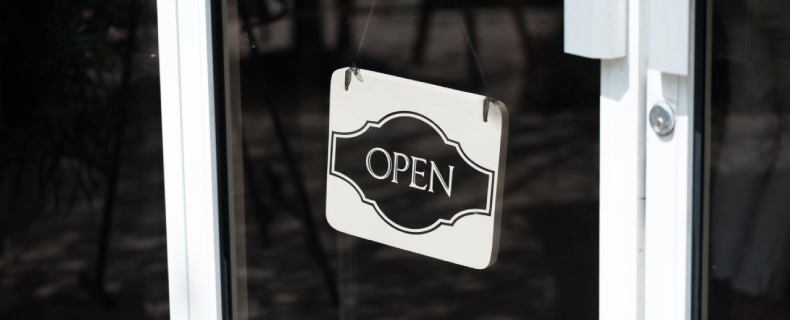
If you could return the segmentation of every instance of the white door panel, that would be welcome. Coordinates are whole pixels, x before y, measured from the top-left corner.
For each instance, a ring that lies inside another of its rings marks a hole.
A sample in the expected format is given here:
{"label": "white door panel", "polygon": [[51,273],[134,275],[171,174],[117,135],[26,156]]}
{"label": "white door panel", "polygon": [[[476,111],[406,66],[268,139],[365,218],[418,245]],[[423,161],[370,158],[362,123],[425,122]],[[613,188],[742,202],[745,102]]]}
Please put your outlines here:
{"label": "white door panel", "polygon": [[[648,114],[656,103],[665,102],[674,110],[674,130],[665,136],[659,135],[651,126],[649,118],[646,133],[645,226],[645,273],[645,319],[651,320],[668,319],[692,319],[692,302],[693,206],[694,200],[693,184],[694,144],[695,75],[693,69],[695,52],[693,31],[695,6],[694,1],[651,1],[649,18],[660,17],[665,21],[671,17],[667,23],[651,22],[649,61],[647,77],[647,97],[646,110]],[[654,29],[665,25],[676,25],[661,32]]]}
{"label": "white door panel", "polygon": [[647,112],[656,102],[667,101],[675,110],[675,130],[667,136],[660,136],[650,127],[646,128],[646,198],[645,202],[646,228],[645,234],[646,258],[645,296],[646,319],[690,319],[691,257],[691,242],[692,182],[691,178],[693,147],[693,112],[689,112],[693,104],[693,89],[690,77],[664,74],[654,70],[648,70]]}

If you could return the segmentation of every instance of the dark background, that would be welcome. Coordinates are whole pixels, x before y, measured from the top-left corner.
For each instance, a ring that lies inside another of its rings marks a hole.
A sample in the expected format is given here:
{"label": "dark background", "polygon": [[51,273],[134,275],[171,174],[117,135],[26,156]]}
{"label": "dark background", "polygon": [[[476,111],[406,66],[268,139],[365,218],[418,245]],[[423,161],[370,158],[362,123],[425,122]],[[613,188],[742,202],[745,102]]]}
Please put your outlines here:
{"label": "dark background", "polygon": [[125,0],[70,0],[0,1],[0,319],[168,319],[168,294],[156,10],[155,1]]}
{"label": "dark background", "polygon": [[759,319],[776,320],[790,320],[790,223],[790,100],[790,2],[773,0],[713,0],[711,89],[710,230],[710,253],[708,302],[709,320]]}

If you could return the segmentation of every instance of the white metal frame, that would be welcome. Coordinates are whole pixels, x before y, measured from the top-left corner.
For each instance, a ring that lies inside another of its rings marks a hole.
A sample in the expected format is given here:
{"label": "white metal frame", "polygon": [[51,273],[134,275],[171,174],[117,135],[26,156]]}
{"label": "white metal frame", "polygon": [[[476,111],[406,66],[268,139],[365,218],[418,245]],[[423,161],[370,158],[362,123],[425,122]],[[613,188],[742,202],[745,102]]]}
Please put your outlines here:
{"label": "white metal frame", "polygon": [[652,320],[665,319],[691,319],[692,223],[692,192],[693,136],[692,125],[694,121],[693,106],[693,76],[684,76],[665,74],[655,70],[648,70],[648,108],[658,101],[668,101],[675,107],[676,121],[674,132],[666,137],[660,137],[651,129],[647,129],[646,196],[646,237],[645,302],[646,319]]}
{"label": "white metal frame", "polygon": [[[594,0],[598,5],[613,11],[602,14],[599,10],[584,10],[591,2],[566,0],[565,30],[594,30],[595,35],[566,33],[566,52],[590,58],[602,58],[601,63],[600,238],[599,319],[692,319],[692,240],[694,137],[694,98],[695,90],[694,75],[694,0],[626,0],[626,16],[622,20],[618,0]],[[658,101],[668,101],[675,107],[676,121],[674,132],[661,138],[647,124],[649,109]],[[626,28],[625,57],[617,57],[618,39]],[[602,37],[603,41],[590,48],[590,40]]]}
{"label": "white metal frame", "polygon": [[644,218],[645,96],[645,72],[644,5],[642,0],[628,0],[627,5],[627,41],[627,55],[622,58],[601,60],[600,137],[600,169],[599,276],[599,319],[643,319],[644,235]]}
{"label": "white metal frame", "polygon": [[218,211],[216,175],[214,107],[209,0],[160,0],[157,2],[163,134],[169,290],[171,319],[221,319],[221,310]]}
{"label": "white metal frame", "polygon": [[[680,43],[666,34],[662,37],[651,38],[650,61],[660,61],[651,63],[647,78],[647,110],[660,101],[669,102],[674,109],[676,117],[674,131],[666,137],[659,136],[650,128],[646,128],[646,195],[645,214],[646,218],[645,319],[652,320],[674,319],[685,320],[692,318],[692,300],[693,242],[693,234],[694,136],[694,110],[695,94],[703,94],[695,91],[695,77],[704,75],[696,75],[692,67],[695,63],[695,0],[651,0],[650,20],[676,21],[676,26],[686,26],[685,29],[672,28],[686,43]],[[658,28],[660,23],[651,23],[651,27]]]}

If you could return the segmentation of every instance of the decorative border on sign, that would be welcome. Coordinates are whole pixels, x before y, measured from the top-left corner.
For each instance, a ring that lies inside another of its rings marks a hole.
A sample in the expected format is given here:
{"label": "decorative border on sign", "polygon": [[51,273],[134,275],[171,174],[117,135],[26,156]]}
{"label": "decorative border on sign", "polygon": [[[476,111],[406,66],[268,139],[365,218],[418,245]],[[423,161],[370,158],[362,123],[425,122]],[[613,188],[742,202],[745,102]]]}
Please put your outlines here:
{"label": "decorative border on sign", "polygon": [[[380,121],[367,121],[363,127],[355,131],[343,133],[332,131],[331,136],[330,155],[330,175],[340,178],[350,184],[358,194],[363,202],[372,206],[382,220],[395,229],[408,234],[424,234],[432,231],[443,225],[452,226],[461,218],[468,215],[477,214],[491,216],[491,210],[494,193],[494,171],[485,168],[479,165],[470,159],[463,150],[458,142],[448,138],[442,129],[435,123],[423,115],[412,111],[397,111],[384,116]],[[488,175],[488,181],[489,185],[487,194],[486,209],[468,209],[458,212],[449,220],[443,219],[439,219],[434,223],[427,227],[419,229],[412,229],[403,227],[392,221],[382,212],[375,200],[368,199],[364,194],[360,187],[351,179],[343,174],[335,170],[336,138],[352,138],[360,135],[366,132],[370,127],[379,128],[388,121],[401,117],[410,117],[423,121],[432,127],[440,136],[446,145],[453,146],[467,163],[474,169],[484,174]]]}

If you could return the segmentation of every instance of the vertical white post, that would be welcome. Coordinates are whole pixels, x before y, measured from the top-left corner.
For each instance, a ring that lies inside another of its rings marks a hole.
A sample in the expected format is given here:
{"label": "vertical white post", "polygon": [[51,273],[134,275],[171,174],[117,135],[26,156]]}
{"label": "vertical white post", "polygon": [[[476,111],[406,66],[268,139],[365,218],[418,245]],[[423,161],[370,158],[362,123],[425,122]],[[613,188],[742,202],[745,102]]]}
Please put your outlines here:
{"label": "vertical white post", "polygon": [[[645,311],[647,320],[691,320],[692,256],[692,245],[694,133],[694,84],[695,74],[690,66],[694,66],[694,31],[694,1],[660,1],[652,0],[650,19],[666,18],[666,23],[686,26],[686,30],[676,30],[687,43],[674,48],[671,41],[667,42],[663,39],[649,39],[666,45],[662,50],[650,50],[650,61],[675,61],[666,65],[677,64],[678,68],[668,68],[664,65],[655,65],[665,70],[649,70],[647,82],[647,112],[656,102],[665,101],[675,108],[675,130],[666,136],[659,136],[650,127],[646,128],[646,254]],[[684,53],[683,61],[679,61],[674,53],[668,57],[658,56],[676,50]]]}
{"label": "vertical white post", "polygon": [[602,60],[601,66],[600,135],[600,236],[599,319],[644,319],[643,296],[644,270],[644,226],[645,98],[645,28],[643,0],[628,0],[627,22],[627,55],[623,58]]}
{"label": "vertical white post", "polygon": [[170,310],[172,319],[221,319],[221,308],[216,176],[215,128],[214,123],[210,16],[208,0],[158,0],[158,17],[165,182],[167,237]]}

